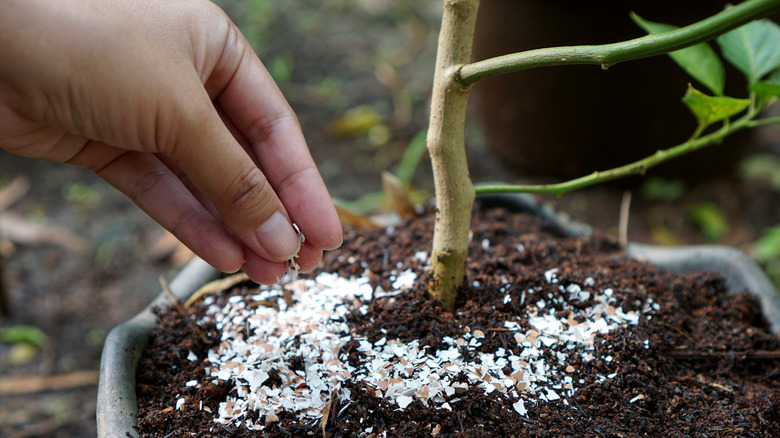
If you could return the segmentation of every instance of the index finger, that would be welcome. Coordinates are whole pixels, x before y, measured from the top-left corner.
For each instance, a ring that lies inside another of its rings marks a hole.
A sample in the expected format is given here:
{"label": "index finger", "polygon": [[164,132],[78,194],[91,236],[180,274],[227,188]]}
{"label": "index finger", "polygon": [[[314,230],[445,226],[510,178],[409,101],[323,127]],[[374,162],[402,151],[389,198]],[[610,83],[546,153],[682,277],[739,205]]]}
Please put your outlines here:
{"label": "index finger", "polygon": [[296,116],[265,68],[251,50],[246,52],[228,81],[219,84],[219,79],[226,77],[217,66],[211,77],[213,81],[207,83],[207,89],[218,93],[219,104],[231,121],[247,140],[255,153],[263,172],[291,218],[300,228],[310,244],[323,249],[337,248],[341,243],[341,226],[330,196],[310,154]]}

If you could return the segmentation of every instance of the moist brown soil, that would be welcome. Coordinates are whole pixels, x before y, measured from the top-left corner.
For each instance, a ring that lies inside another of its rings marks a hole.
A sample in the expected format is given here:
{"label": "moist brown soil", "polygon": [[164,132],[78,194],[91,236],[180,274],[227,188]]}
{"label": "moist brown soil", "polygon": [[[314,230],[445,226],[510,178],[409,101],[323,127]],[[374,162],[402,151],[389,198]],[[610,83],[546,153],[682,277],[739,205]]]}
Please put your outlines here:
{"label": "moist brown soil", "polygon": [[[383,336],[404,341],[417,340],[435,350],[444,336],[461,337],[466,327],[487,333],[480,348],[490,352],[502,347],[517,354],[521,348],[502,332],[503,322],[523,311],[521,299],[503,300],[507,293],[515,296],[531,287],[555,294],[556,288],[544,282],[544,272],[557,267],[560,284],[581,283],[589,276],[596,281],[594,288],[614,288],[624,309],[632,309],[649,298],[661,306],[651,319],[641,319],[638,325],[618,329],[597,338],[593,361],[572,361],[576,378],[585,380],[571,398],[542,403],[528,403],[525,417],[512,410],[513,399],[473,389],[450,400],[452,411],[431,408],[416,400],[405,410],[375,395],[373,389],[363,384],[346,385],[352,395],[351,402],[332,406],[324,435],[318,422],[300,423],[293,414],[282,414],[261,433],[214,423],[207,412],[197,409],[200,400],[215,413],[233,387],[208,383],[198,387],[185,387],[187,381],[204,379],[206,364],[186,359],[190,351],[203,358],[220,336],[213,327],[199,326],[205,307],[160,309],[161,325],[154,331],[139,367],[137,386],[139,402],[139,431],[143,437],[276,437],[301,436],[356,437],[373,426],[373,436],[440,437],[590,436],[609,437],[667,436],[672,437],[780,437],[780,342],[768,330],[755,300],[745,293],[733,295],[726,290],[724,281],[713,273],[672,275],[626,257],[619,247],[603,237],[567,238],[551,225],[527,214],[493,210],[475,214],[466,285],[461,291],[456,313],[446,313],[434,302],[425,298],[425,272],[419,272],[417,285],[405,294],[372,302],[366,315],[355,312],[349,320],[353,331],[374,341]],[[414,254],[428,245],[433,221],[428,216],[397,228],[391,234],[383,230],[348,232],[342,249],[326,254],[323,269],[345,275],[361,275],[367,267],[376,275],[371,280],[390,291],[389,272],[398,264],[417,267]],[[248,284],[216,297],[218,303],[232,295],[252,293]],[[176,399],[183,396],[197,400],[176,411]],[[350,361],[360,361],[360,354],[346,346]],[[599,349],[609,347],[612,361],[603,360]],[[615,378],[598,378],[616,372]],[[489,238],[489,247],[480,243]]]}

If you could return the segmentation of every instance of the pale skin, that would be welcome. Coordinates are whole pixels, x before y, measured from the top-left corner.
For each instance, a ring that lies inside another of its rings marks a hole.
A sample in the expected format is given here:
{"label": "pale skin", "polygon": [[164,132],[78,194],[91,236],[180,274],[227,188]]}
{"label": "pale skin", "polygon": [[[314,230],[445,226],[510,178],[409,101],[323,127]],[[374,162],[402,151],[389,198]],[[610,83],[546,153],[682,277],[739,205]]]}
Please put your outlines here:
{"label": "pale skin", "polygon": [[[86,167],[122,192],[206,261],[221,271],[233,272],[243,268],[251,279],[264,284],[280,280],[293,256],[304,272],[312,269],[321,261],[322,251],[341,245],[341,228],[329,194],[315,166],[294,113],[242,34],[218,7],[205,0],[0,0],[0,147],[15,154]],[[292,223],[297,224],[306,239],[302,245]]]}

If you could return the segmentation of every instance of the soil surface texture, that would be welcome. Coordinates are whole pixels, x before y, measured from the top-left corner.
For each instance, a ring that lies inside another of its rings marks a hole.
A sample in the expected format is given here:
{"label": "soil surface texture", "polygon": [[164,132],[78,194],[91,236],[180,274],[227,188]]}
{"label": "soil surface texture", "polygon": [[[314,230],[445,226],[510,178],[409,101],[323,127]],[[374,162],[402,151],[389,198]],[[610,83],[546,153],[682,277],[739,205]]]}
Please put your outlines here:
{"label": "soil surface texture", "polygon": [[[529,327],[529,315],[542,314],[567,319],[572,326],[587,322],[572,311],[593,305],[594,295],[573,299],[568,284],[588,285],[592,290],[614,290],[611,312],[641,312],[636,322],[595,336],[590,353],[567,355],[566,372],[574,383],[558,397],[529,398],[529,388],[513,392],[487,391],[473,386],[445,398],[451,409],[441,409],[416,398],[406,407],[377,395],[376,388],[361,382],[345,382],[352,398],[347,401],[334,398],[325,421],[301,421],[294,415],[283,411],[260,432],[217,423],[204,407],[215,413],[235,388],[225,382],[204,379],[208,362],[187,357],[208,357],[208,350],[219,344],[220,335],[214,325],[202,325],[207,306],[177,307],[159,311],[162,321],[153,334],[138,370],[137,385],[139,400],[139,429],[143,437],[258,437],[321,436],[332,437],[462,437],[569,436],[628,437],[651,436],[688,437],[780,437],[780,341],[769,333],[757,303],[746,293],[732,294],[715,273],[672,275],[628,258],[617,245],[602,237],[571,238],[561,235],[553,225],[526,214],[492,210],[475,214],[466,285],[461,290],[456,312],[448,314],[425,296],[426,271],[418,253],[427,249],[433,222],[429,215],[389,231],[378,230],[347,233],[343,249],[326,254],[323,270],[347,277],[370,273],[370,283],[389,292],[400,265],[417,271],[417,281],[403,293],[365,303],[368,312],[353,311],[346,318],[351,335],[376,343],[382,338],[408,343],[416,340],[431,352],[446,348],[442,340],[480,334],[477,349],[461,348],[460,354],[469,356],[501,350],[520,357],[528,347],[506,328],[506,321],[516,321],[519,327]],[[256,286],[245,285],[214,297],[215,304],[226,303],[231,296],[256,293]],[[365,360],[357,346],[348,344],[340,352],[350,364]],[[538,348],[549,364],[560,361],[544,348]],[[552,310],[536,301],[543,297],[552,303]],[[177,400],[184,395],[189,401],[177,409]],[[655,303],[650,314],[642,310],[646,303]],[[197,386],[185,384],[193,380],[207,382]],[[517,408],[520,399],[526,400],[522,409]]]}

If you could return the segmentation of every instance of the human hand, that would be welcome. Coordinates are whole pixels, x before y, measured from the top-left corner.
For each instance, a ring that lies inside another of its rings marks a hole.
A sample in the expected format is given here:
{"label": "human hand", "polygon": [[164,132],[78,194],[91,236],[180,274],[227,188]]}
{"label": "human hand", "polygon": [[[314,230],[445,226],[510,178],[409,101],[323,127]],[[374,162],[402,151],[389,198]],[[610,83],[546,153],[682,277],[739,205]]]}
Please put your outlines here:
{"label": "human hand", "polygon": [[[215,268],[229,273],[243,267],[252,280],[263,283],[276,282],[286,271],[286,261],[296,255],[303,272],[318,265],[324,249],[333,249],[341,244],[341,228],[330,197],[310,155],[294,113],[241,33],[219,8],[205,0],[100,1],[96,0],[4,0],[0,29],[0,147],[18,155],[46,159],[88,168],[132,199],[141,208]],[[296,223],[307,240],[302,245],[290,222]]]}

